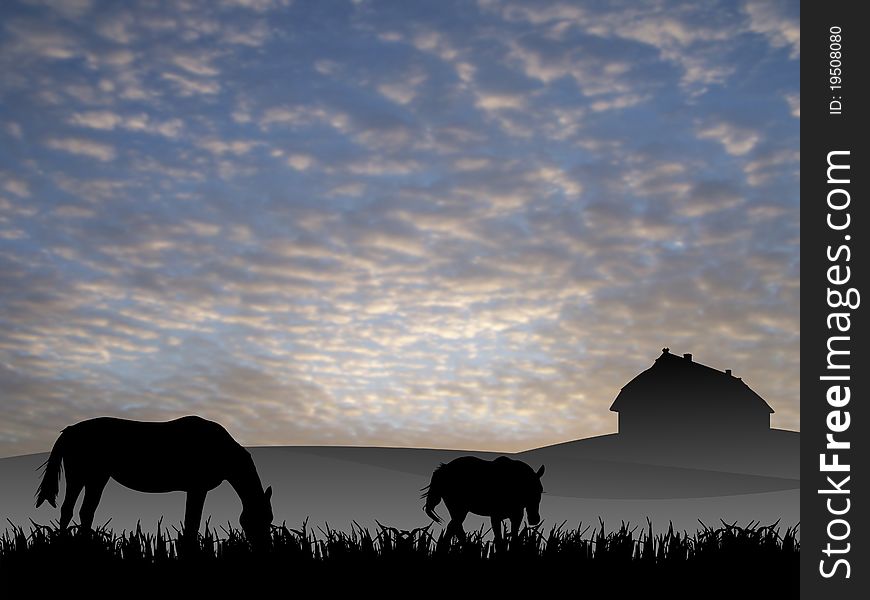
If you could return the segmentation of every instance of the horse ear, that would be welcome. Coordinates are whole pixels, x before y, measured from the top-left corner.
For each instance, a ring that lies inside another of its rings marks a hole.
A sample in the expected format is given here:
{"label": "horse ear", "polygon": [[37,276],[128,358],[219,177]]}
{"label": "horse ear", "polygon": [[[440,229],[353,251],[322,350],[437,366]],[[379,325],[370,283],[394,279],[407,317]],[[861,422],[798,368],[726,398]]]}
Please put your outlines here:
{"label": "horse ear", "polygon": [[267,501],[270,500],[270,499],[272,495],[272,489],[270,485],[265,491],[265,497]]}
{"label": "horse ear", "polygon": [[543,475],[545,471],[545,467],[544,465],[540,465],[542,466],[537,470],[536,474],[538,478],[541,478]]}

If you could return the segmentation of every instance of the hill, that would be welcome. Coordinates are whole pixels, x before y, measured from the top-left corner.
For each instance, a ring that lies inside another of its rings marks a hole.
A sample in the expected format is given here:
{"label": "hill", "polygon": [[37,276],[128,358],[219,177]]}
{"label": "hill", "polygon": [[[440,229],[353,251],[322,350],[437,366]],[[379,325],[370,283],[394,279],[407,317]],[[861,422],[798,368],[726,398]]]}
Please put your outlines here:
{"label": "hill", "polygon": [[[536,467],[543,463],[548,467],[543,480],[546,493],[540,509],[548,524],[590,522],[602,517],[616,525],[621,519],[641,523],[648,516],[661,528],[669,522],[694,531],[698,519],[717,524],[718,519],[774,521],[782,516],[784,524],[794,524],[799,520],[798,433],[773,431],[762,447],[754,447],[727,455],[696,447],[694,452],[678,452],[676,448],[642,449],[622,444],[618,435],[588,438],[511,455]],[[429,483],[429,478],[436,465],[469,454],[491,459],[499,454],[449,450],[365,447],[262,447],[250,448],[264,484],[273,485],[275,522],[296,526],[309,516],[312,523],[346,528],[353,520],[374,527],[375,520],[398,527],[413,528],[429,522],[421,510],[420,489]],[[153,529],[162,516],[165,525],[181,523],[184,507],[184,493],[142,494],[109,482],[95,520],[100,524],[111,518],[114,530],[131,529],[140,518],[144,528]],[[0,517],[26,524],[30,518],[42,524],[58,518],[58,511],[46,505],[35,510],[32,498],[39,481],[37,469],[47,454],[0,459]],[[237,523],[241,504],[226,482],[208,495],[205,512],[213,524]],[[478,527],[484,520],[469,518],[467,528]]]}

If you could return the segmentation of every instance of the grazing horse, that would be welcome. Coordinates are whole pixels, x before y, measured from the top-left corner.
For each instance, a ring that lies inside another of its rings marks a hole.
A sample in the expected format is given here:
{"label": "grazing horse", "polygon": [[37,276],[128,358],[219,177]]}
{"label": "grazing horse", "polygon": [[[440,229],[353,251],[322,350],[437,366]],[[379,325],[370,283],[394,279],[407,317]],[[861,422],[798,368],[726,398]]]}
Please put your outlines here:
{"label": "grazing horse", "polygon": [[85,496],[79,513],[82,529],[89,529],[105,486],[110,478],[127,487],[138,491],[156,493],[183,491],[187,493],[184,527],[186,542],[196,540],[207,493],[225,480],[229,482],[241,499],[243,509],[240,516],[240,525],[253,545],[258,547],[268,542],[273,515],[271,507],[271,486],[264,491],[250,453],[233,439],[221,425],[193,415],[166,422],[145,422],[106,417],[101,417],[83,421],[63,429],[44,465],[45,471],[37,492],[36,508],[46,501],[55,508],[62,466],[66,473],[66,492],[61,508],[60,526],[63,530],[69,525],[78,496],[84,488]]}
{"label": "grazing horse", "polygon": [[424,510],[428,516],[439,523],[443,522],[434,509],[443,500],[450,515],[450,520],[446,532],[448,543],[455,534],[463,540],[465,536],[462,524],[468,513],[491,517],[492,527],[497,544],[502,542],[502,520],[510,519],[512,536],[516,535],[525,509],[530,525],[537,525],[541,521],[539,506],[543,489],[540,481],[546,467],[542,466],[536,472],[526,463],[502,456],[490,461],[466,455],[439,466],[433,473],[430,484],[424,488],[422,498],[426,499]]}

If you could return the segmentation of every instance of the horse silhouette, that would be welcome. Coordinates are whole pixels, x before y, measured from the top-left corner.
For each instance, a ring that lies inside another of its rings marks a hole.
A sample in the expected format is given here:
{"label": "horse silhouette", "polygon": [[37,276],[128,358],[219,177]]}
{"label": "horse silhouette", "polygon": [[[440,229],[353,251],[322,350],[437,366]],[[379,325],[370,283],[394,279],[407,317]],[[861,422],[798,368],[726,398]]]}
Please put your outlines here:
{"label": "horse silhouette", "polygon": [[522,521],[524,509],[532,526],[541,522],[539,508],[542,491],[541,478],[546,468],[542,465],[536,472],[526,463],[503,456],[490,461],[466,455],[439,466],[433,473],[430,484],[423,489],[424,493],[421,497],[426,499],[424,510],[428,516],[439,523],[443,522],[434,509],[443,500],[451,517],[446,530],[446,542],[450,541],[454,535],[464,539],[465,533],[462,524],[469,512],[483,516],[489,516],[497,544],[502,542],[502,521],[509,518],[511,525],[511,535],[515,536]]}
{"label": "horse silhouette", "polygon": [[184,523],[184,541],[189,543],[197,538],[206,494],[227,479],[242,501],[240,524],[248,540],[258,547],[268,542],[273,515],[271,505],[271,486],[264,491],[251,455],[220,424],[195,416],[188,416],[167,422],[144,422],[108,417],[101,417],[83,421],[63,429],[44,465],[44,475],[37,491],[36,508],[46,501],[56,508],[62,466],[66,473],[66,493],[61,507],[60,528],[65,529],[69,525],[78,496],[84,488],[85,496],[79,513],[82,529],[90,529],[98,503],[109,478],[133,490],[155,493],[182,491],[187,493]]}

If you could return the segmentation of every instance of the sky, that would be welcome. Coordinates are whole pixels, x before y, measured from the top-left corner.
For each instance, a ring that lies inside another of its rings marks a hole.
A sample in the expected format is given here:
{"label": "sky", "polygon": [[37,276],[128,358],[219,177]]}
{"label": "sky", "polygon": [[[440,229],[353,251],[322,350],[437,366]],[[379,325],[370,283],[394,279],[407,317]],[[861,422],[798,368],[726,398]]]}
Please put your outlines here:
{"label": "sky", "polygon": [[244,445],[382,445],[513,451],[616,431],[617,418],[608,408],[623,385],[654,362],[664,348],[741,377],[775,409],[772,426],[799,431],[799,4],[773,1],[647,2],[198,0],[107,2],[96,0],[4,0],[0,6],[0,457],[46,451],[65,425],[100,415],[159,421],[194,413],[221,422]]}

